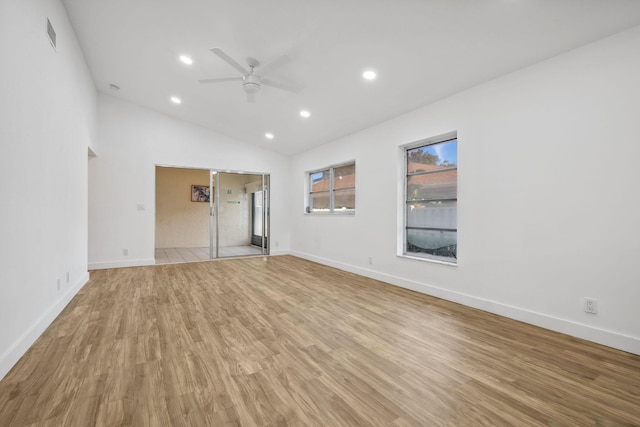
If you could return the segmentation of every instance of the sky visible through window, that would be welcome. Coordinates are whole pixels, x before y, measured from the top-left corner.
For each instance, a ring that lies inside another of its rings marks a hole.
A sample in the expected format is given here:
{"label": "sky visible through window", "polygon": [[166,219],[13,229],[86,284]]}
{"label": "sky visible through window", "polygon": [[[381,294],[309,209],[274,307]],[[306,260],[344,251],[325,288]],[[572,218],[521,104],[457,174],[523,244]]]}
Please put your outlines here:
{"label": "sky visible through window", "polygon": [[409,162],[413,159],[419,159],[423,160],[426,155],[437,157],[437,161],[433,164],[436,166],[453,166],[457,165],[457,139],[455,139],[450,141],[426,146],[414,149],[409,151]]}
{"label": "sky visible through window", "polygon": [[320,182],[324,177],[324,173],[322,172],[319,172],[311,174],[311,179],[313,184],[316,184]]}

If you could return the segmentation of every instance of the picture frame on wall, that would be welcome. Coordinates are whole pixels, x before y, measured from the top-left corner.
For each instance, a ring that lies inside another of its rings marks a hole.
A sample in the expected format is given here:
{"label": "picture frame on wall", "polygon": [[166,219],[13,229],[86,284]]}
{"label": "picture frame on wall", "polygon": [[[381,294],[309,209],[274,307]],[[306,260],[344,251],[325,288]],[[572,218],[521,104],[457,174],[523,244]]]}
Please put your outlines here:
{"label": "picture frame on wall", "polygon": [[191,202],[203,202],[210,203],[210,189],[209,185],[191,185]]}

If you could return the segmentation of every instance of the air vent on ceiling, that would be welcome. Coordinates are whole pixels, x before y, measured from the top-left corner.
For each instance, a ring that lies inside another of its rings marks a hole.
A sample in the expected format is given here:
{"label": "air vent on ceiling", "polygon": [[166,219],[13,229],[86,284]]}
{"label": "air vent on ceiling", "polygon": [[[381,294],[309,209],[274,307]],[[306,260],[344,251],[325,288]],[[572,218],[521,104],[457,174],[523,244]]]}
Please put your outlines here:
{"label": "air vent on ceiling", "polygon": [[47,19],[47,34],[51,43],[54,48],[56,48],[56,33],[49,19]]}

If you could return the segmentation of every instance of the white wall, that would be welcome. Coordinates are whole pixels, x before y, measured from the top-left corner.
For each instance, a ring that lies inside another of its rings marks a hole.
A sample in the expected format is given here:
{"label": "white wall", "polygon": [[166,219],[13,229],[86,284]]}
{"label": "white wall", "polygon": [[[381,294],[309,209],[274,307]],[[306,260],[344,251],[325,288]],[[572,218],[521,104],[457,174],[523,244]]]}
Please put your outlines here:
{"label": "white wall", "polygon": [[[427,293],[640,354],[640,271],[637,266],[640,255],[640,166],[640,83],[640,27],[627,31],[493,81],[293,158],[291,172],[292,190],[291,247],[294,254]],[[397,257],[398,219],[402,201],[401,166],[397,160],[401,145],[457,130],[459,156],[458,267]],[[304,172],[352,159],[357,161],[357,215],[335,217],[304,215]],[[598,299],[598,315],[583,312],[583,297]]]}
{"label": "white wall", "polygon": [[[2,57],[0,69],[0,200],[0,375],[1,379],[88,279],[87,264],[87,149],[95,140],[96,93],[94,85],[62,5],[56,0],[0,1],[0,52]],[[52,48],[46,35],[46,20],[48,16],[57,33],[57,52]]]}
{"label": "white wall", "polygon": [[[198,126],[166,116],[101,93],[98,98],[98,119],[99,149],[98,156],[89,163],[89,265],[91,269],[154,264],[154,247],[155,165],[165,165],[211,169],[238,170],[271,174],[271,254],[289,250],[289,190],[287,180],[289,176],[289,158],[266,149],[262,149],[221,135]],[[138,205],[144,205],[145,210],[138,210]],[[124,248],[128,249],[128,255],[123,255]]]}

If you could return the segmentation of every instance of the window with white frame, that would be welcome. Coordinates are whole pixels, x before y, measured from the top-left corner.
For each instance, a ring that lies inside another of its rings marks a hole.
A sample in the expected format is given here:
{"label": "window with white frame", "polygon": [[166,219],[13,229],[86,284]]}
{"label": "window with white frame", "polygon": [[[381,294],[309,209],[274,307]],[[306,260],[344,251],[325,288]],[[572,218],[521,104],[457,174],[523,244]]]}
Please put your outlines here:
{"label": "window with white frame", "polygon": [[307,213],[355,213],[355,161],[351,163],[333,166],[324,169],[311,172],[308,175],[308,200]]}
{"label": "window with white frame", "polygon": [[427,141],[406,148],[405,155],[406,176],[405,185],[404,254],[456,263],[457,256],[457,136]]}

